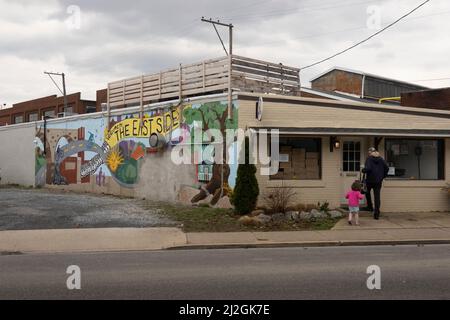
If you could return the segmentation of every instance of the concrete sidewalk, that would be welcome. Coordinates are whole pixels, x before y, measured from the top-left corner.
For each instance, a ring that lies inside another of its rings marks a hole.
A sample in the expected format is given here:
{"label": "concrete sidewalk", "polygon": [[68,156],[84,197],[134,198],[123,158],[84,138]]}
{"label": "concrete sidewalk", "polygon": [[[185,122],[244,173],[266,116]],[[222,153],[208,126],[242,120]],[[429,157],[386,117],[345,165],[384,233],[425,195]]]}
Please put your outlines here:
{"label": "concrete sidewalk", "polygon": [[36,230],[12,231],[0,231],[0,252],[4,254],[19,252],[28,253],[32,252],[41,253],[76,252],[119,251],[148,250],[159,250],[186,244],[186,236],[180,229],[169,227],[155,227],[151,228],[106,228],[72,229]]}
{"label": "concrete sidewalk", "polygon": [[25,253],[93,252],[116,251],[128,251],[174,249],[251,247],[302,246],[373,245],[450,243],[450,228],[399,228],[371,229],[367,230],[355,228],[351,230],[297,231],[275,232],[237,232],[215,233],[183,233],[180,229],[167,227],[158,228],[119,228],[85,229],[6,231],[0,232],[0,250],[1,254]]}

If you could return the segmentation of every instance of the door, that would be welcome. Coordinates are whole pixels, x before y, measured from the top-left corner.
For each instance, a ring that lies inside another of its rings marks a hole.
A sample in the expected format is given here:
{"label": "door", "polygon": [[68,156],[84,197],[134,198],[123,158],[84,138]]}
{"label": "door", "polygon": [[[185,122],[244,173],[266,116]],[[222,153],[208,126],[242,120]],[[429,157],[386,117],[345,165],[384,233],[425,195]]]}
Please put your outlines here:
{"label": "door", "polygon": [[[341,167],[340,165],[342,179],[341,200],[341,205],[347,205],[347,200],[345,199],[345,195],[351,188],[351,186],[354,181],[359,179],[360,170],[362,165],[364,165],[366,145],[366,141],[364,138],[350,137],[344,138],[340,141],[342,141],[341,148]],[[359,204],[364,205],[365,199]]]}

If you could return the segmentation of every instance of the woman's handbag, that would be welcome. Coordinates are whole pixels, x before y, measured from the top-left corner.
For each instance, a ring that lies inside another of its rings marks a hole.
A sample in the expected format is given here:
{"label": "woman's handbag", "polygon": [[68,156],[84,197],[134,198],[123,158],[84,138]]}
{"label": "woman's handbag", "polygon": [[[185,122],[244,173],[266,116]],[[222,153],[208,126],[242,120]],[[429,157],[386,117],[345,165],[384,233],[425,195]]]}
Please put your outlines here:
{"label": "woman's handbag", "polygon": [[360,177],[361,191],[360,189],[361,194],[366,194],[367,192],[366,178],[366,174],[361,171],[360,173]]}

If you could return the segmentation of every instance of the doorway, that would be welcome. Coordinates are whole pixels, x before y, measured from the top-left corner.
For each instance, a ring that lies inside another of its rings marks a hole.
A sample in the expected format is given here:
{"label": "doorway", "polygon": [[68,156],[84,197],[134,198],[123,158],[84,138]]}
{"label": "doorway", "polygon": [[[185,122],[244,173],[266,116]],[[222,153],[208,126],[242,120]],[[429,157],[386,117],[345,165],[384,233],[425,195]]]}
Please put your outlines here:
{"label": "doorway", "polygon": [[[347,206],[347,202],[345,195],[351,188],[352,183],[360,178],[360,172],[361,168],[364,164],[365,159],[366,155],[367,143],[366,139],[361,137],[341,137],[341,147],[340,174],[342,178],[341,181],[341,206]],[[360,201],[360,205],[365,205],[365,199]]]}

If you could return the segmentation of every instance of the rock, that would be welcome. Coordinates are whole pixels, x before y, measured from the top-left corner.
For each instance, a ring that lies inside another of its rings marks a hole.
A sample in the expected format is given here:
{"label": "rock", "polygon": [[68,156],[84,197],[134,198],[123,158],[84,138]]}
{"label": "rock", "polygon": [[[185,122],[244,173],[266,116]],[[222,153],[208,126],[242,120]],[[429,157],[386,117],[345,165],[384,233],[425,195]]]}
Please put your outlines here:
{"label": "rock", "polygon": [[199,206],[207,204],[209,205],[213,197],[213,195],[209,194],[211,195],[209,195],[204,199],[197,202],[197,203]]}
{"label": "rock", "polygon": [[299,218],[299,212],[297,211],[289,211],[285,213],[286,219],[297,221]]}
{"label": "rock", "polygon": [[312,217],[315,218],[323,218],[327,217],[327,214],[325,212],[317,210],[318,209],[312,209],[311,212]]}
{"label": "rock", "polygon": [[307,212],[303,211],[300,214],[299,218],[301,219],[299,220],[309,220],[313,217],[312,216],[311,212]]}
{"label": "rock", "polygon": [[182,186],[178,194],[178,201],[185,204],[191,205],[191,199],[200,192],[200,190],[189,186]]}
{"label": "rock", "polygon": [[224,196],[216,203],[215,208],[229,209],[233,209],[234,208],[230,201],[229,197],[228,196]]}
{"label": "rock", "polygon": [[270,221],[272,220],[272,217],[268,215],[262,213],[253,218],[257,220],[262,224],[266,224],[271,222]]}
{"label": "rock", "polygon": [[278,222],[282,222],[286,220],[286,217],[284,213],[276,213],[272,215],[272,221],[276,223]]}
{"label": "rock", "polygon": [[250,213],[249,216],[257,216],[261,214],[265,214],[265,211],[261,209],[257,209],[259,210],[255,210]]}
{"label": "rock", "polygon": [[337,210],[331,210],[329,213],[330,217],[333,218],[341,218],[343,216],[342,212],[341,212]]}
{"label": "rock", "polygon": [[258,221],[258,220],[253,217],[250,217],[246,215],[241,217],[237,220],[242,224],[248,226],[253,226],[262,224]]}

